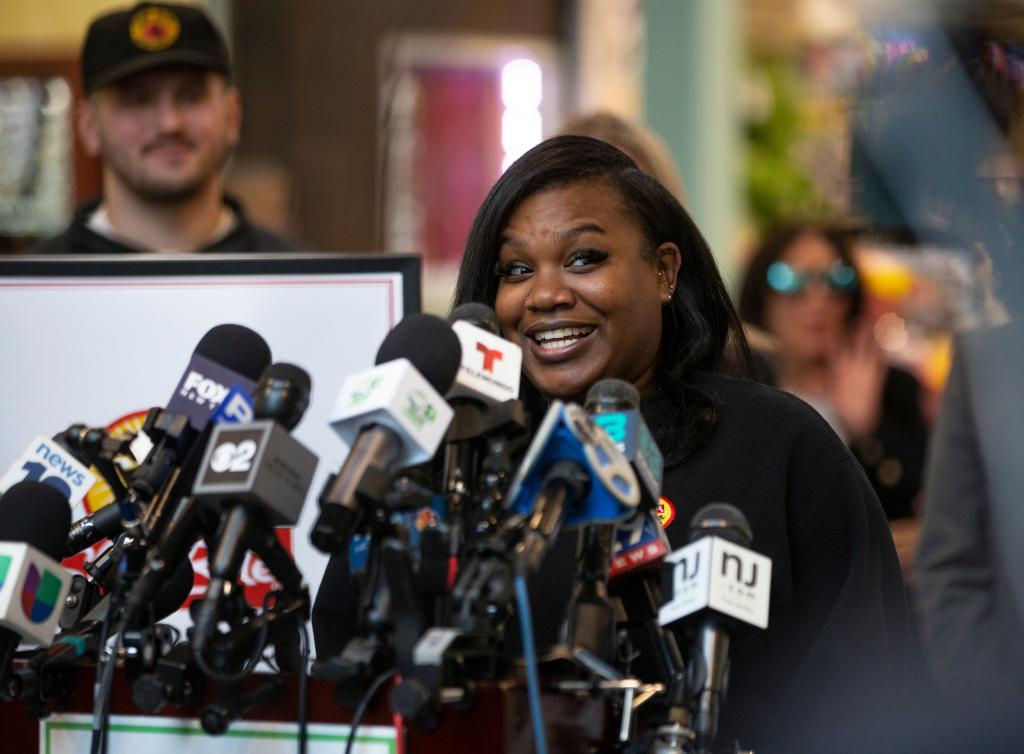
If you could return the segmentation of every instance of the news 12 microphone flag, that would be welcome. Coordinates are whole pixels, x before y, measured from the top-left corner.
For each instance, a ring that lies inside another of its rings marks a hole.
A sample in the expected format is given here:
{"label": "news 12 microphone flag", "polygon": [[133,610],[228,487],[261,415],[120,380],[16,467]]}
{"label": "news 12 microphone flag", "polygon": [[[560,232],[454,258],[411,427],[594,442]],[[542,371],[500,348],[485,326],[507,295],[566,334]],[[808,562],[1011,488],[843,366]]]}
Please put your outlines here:
{"label": "news 12 microphone flag", "polygon": [[[215,325],[233,322],[253,329],[269,343],[275,358],[299,364],[314,377],[312,402],[295,436],[321,460],[297,527],[277,530],[313,590],[320,582],[327,558],[309,544],[308,530],[318,510],[315,498],[330,470],[338,468],[348,449],[327,422],[340,386],[349,375],[372,366],[377,349],[389,330],[408,314],[419,310],[420,259],[410,255],[250,255],[139,259],[0,259],[0,333],[10,367],[0,377],[5,399],[5,429],[0,435],[0,473],[6,486],[36,475],[45,484],[67,483],[75,520],[105,505],[111,497],[101,480],[83,487],[65,456],[54,462],[55,443],[46,439],[76,423],[136,432],[150,407],[165,406],[175,387],[188,386],[184,400],[215,400],[224,396],[225,388],[182,373],[200,337]],[[241,574],[249,603],[258,606],[273,587],[273,576],[251,553],[244,561]],[[203,594],[208,583],[207,549],[198,545],[190,552],[196,577],[190,601]],[[77,570],[103,548],[98,545],[64,563]],[[191,623],[184,608],[167,621],[183,629]]]}

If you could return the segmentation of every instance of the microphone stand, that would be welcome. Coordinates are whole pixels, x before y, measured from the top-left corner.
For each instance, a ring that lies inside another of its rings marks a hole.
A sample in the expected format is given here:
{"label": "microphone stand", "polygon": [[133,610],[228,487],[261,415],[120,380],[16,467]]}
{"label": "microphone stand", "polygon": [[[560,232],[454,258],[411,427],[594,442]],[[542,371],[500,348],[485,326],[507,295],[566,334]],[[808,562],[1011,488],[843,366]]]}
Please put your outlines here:
{"label": "microphone stand", "polygon": [[[336,656],[317,663],[313,673],[333,681],[337,703],[354,710],[375,679],[395,665],[395,610],[404,611],[403,638],[408,633],[417,633],[416,625],[422,627],[423,618],[419,608],[412,566],[403,534],[391,519],[391,513],[426,501],[421,488],[405,476],[385,479],[381,473],[363,475],[353,496],[360,508],[352,518],[357,524],[350,531],[352,536],[363,535],[367,540],[365,575],[359,589],[357,613],[359,629]],[[410,605],[397,607],[392,595],[392,586],[414,596]]]}
{"label": "microphone stand", "polygon": [[577,574],[577,586],[568,611],[568,618],[564,629],[565,643],[573,654],[582,649],[608,666],[616,664],[618,656],[614,608],[609,598],[607,586],[615,528],[615,524],[595,524],[584,528],[579,535]]}

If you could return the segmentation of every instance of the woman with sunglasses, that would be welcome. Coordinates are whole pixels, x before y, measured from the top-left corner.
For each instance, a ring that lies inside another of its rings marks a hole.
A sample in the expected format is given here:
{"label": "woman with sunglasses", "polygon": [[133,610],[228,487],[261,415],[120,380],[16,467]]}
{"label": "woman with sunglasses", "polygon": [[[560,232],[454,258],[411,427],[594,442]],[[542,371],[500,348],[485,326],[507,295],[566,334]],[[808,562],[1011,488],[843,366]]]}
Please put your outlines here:
{"label": "woman with sunglasses", "polygon": [[739,313],[744,322],[771,336],[769,346],[757,353],[764,381],[795,394],[816,408],[860,460],[890,520],[913,518],[922,477],[928,431],[920,407],[920,385],[910,373],[887,365],[873,337],[872,324],[861,317],[864,295],[850,246],[842,233],[822,227],[795,225],[770,232],[752,258],[739,298]]}

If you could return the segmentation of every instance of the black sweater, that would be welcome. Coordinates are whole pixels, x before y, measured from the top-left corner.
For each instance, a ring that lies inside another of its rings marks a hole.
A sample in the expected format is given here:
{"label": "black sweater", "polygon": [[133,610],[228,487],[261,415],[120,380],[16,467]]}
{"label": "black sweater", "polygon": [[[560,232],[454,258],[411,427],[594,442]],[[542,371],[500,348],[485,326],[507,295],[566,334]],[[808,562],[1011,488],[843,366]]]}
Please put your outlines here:
{"label": "black sweater", "polygon": [[[686,545],[691,516],[708,502],[729,502],[747,516],[754,535],[753,548],[773,559],[769,629],[745,633],[732,641],[729,693],[722,711],[720,741],[736,738],[760,754],[806,750],[823,742],[842,752],[865,719],[878,720],[872,711],[889,707],[888,693],[902,687],[908,670],[910,634],[909,616],[897,557],[881,506],[859,464],[818,413],[790,394],[748,381],[707,374],[699,382],[718,406],[719,421],[708,445],[684,460],[671,461],[680,438],[682,412],[663,391],[643,400],[642,411],[668,460],[662,492],[675,508],[675,518],[666,528],[673,550]],[[575,532],[564,532],[530,585],[538,644],[553,642],[570,598],[575,567]],[[343,584],[344,565],[334,558],[325,575],[313,614],[318,653],[323,658],[337,651],[352,629],[353,596]]]}
{"label": "black sweater", "polygon": [[[769,629],[737,637],[731,648],[730,690],[722,714],[722,739],[738,735],[742,744],[759,752],[803,750],[824,741],[843,752],[841,736],[856,734],[859,717],[867,718],[864,694],[879,696],[905,684],[910,661],[911,627],[898,561],[882,508],[858,462],[815,410],[792,395],[750,382],[708,375],[701,384],[719,406],[719,422],[709,444],[684,462],[667,465],[662,493],[676,507],[676,517],[666,530],[673,549],[685,546],[692,514],[709,502],[733,503],[747,516],[754,534],[753,548],[773,559]],[[672,449],[679,424],[679,409],[661,392],[644,401],[641,409],[661,447]]]}
{"label": "black sweater", "polygon": [[[94,231],[88,225],[88,220],[100,204],[100,199],[95,199],[80,206],[76,211],[69,227],[62,233],[42,241],[26,250],[25,254],[106,254],[139,253],[143,250],[115,240]],[[232,230],[214,243],[202,248],[200,252],[282,252],[299,250],[299,246],[274,234],[268,230],[250,222],[240,204],[226,195],[223,202],[235,212],[237,223]]]}

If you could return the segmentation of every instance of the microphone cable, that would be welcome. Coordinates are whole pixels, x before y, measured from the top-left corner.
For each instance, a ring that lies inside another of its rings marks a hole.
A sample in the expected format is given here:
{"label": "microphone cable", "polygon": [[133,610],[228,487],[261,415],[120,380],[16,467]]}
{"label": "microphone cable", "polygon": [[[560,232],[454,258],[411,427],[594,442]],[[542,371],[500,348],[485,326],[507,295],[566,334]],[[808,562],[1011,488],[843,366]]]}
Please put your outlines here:
{"label": "microphone cable", "polygon": [[386,671],[375,678],[357,705],[350,725],[350,729],[345,748],[345,754],[353,754],[357,730],[374,697],[382,687],[398,673],[397,667]]}
{"label": "microphone cable", "polygon": [[299,754],[306,754],[308,742],[308,689],[310,654],[309,637],[305,620],[301,616],[298,621],[301,663],[299,674],[298,705],[298,748]]}
{"label": "microphone cable", "polygon": [[202,652],[196,651],[192,653],[198,668],[206,676],[212,680],[222,683],[236,683],[252,673],[263,658],[263,654],[267,644],[267,638],[269,634],[269,621],[266,616],[270,599],[274,597],[275,592],[268,592],[264,597],[261,608],[263,621],[259,629],[253,653],[243,664],[240,670],[233,673],[221,672],[212,668],[207,661]]}
{"label": "microphone cable", "polygon": [[535,742],[536,754],[548,754],[540,698],[540,689],[536,653],[525,573],[519,572],[514,578],[514,585],[517,603],[527,682],[527,691]]}
{"label": "microphone cable", "polygon": [[123,640],[123,632],[127,626],[127,621],[114,621],[114,606],[123,598],[126,587],[123,572],[128,562],[123,558],[117,565],[119,574],[111,595],[111,605],[104,617],[100,630],[93,700],[93,715],[90,754],[106,754],[108,749],[109,719],[112,690],[118,653],[121,648]]}

